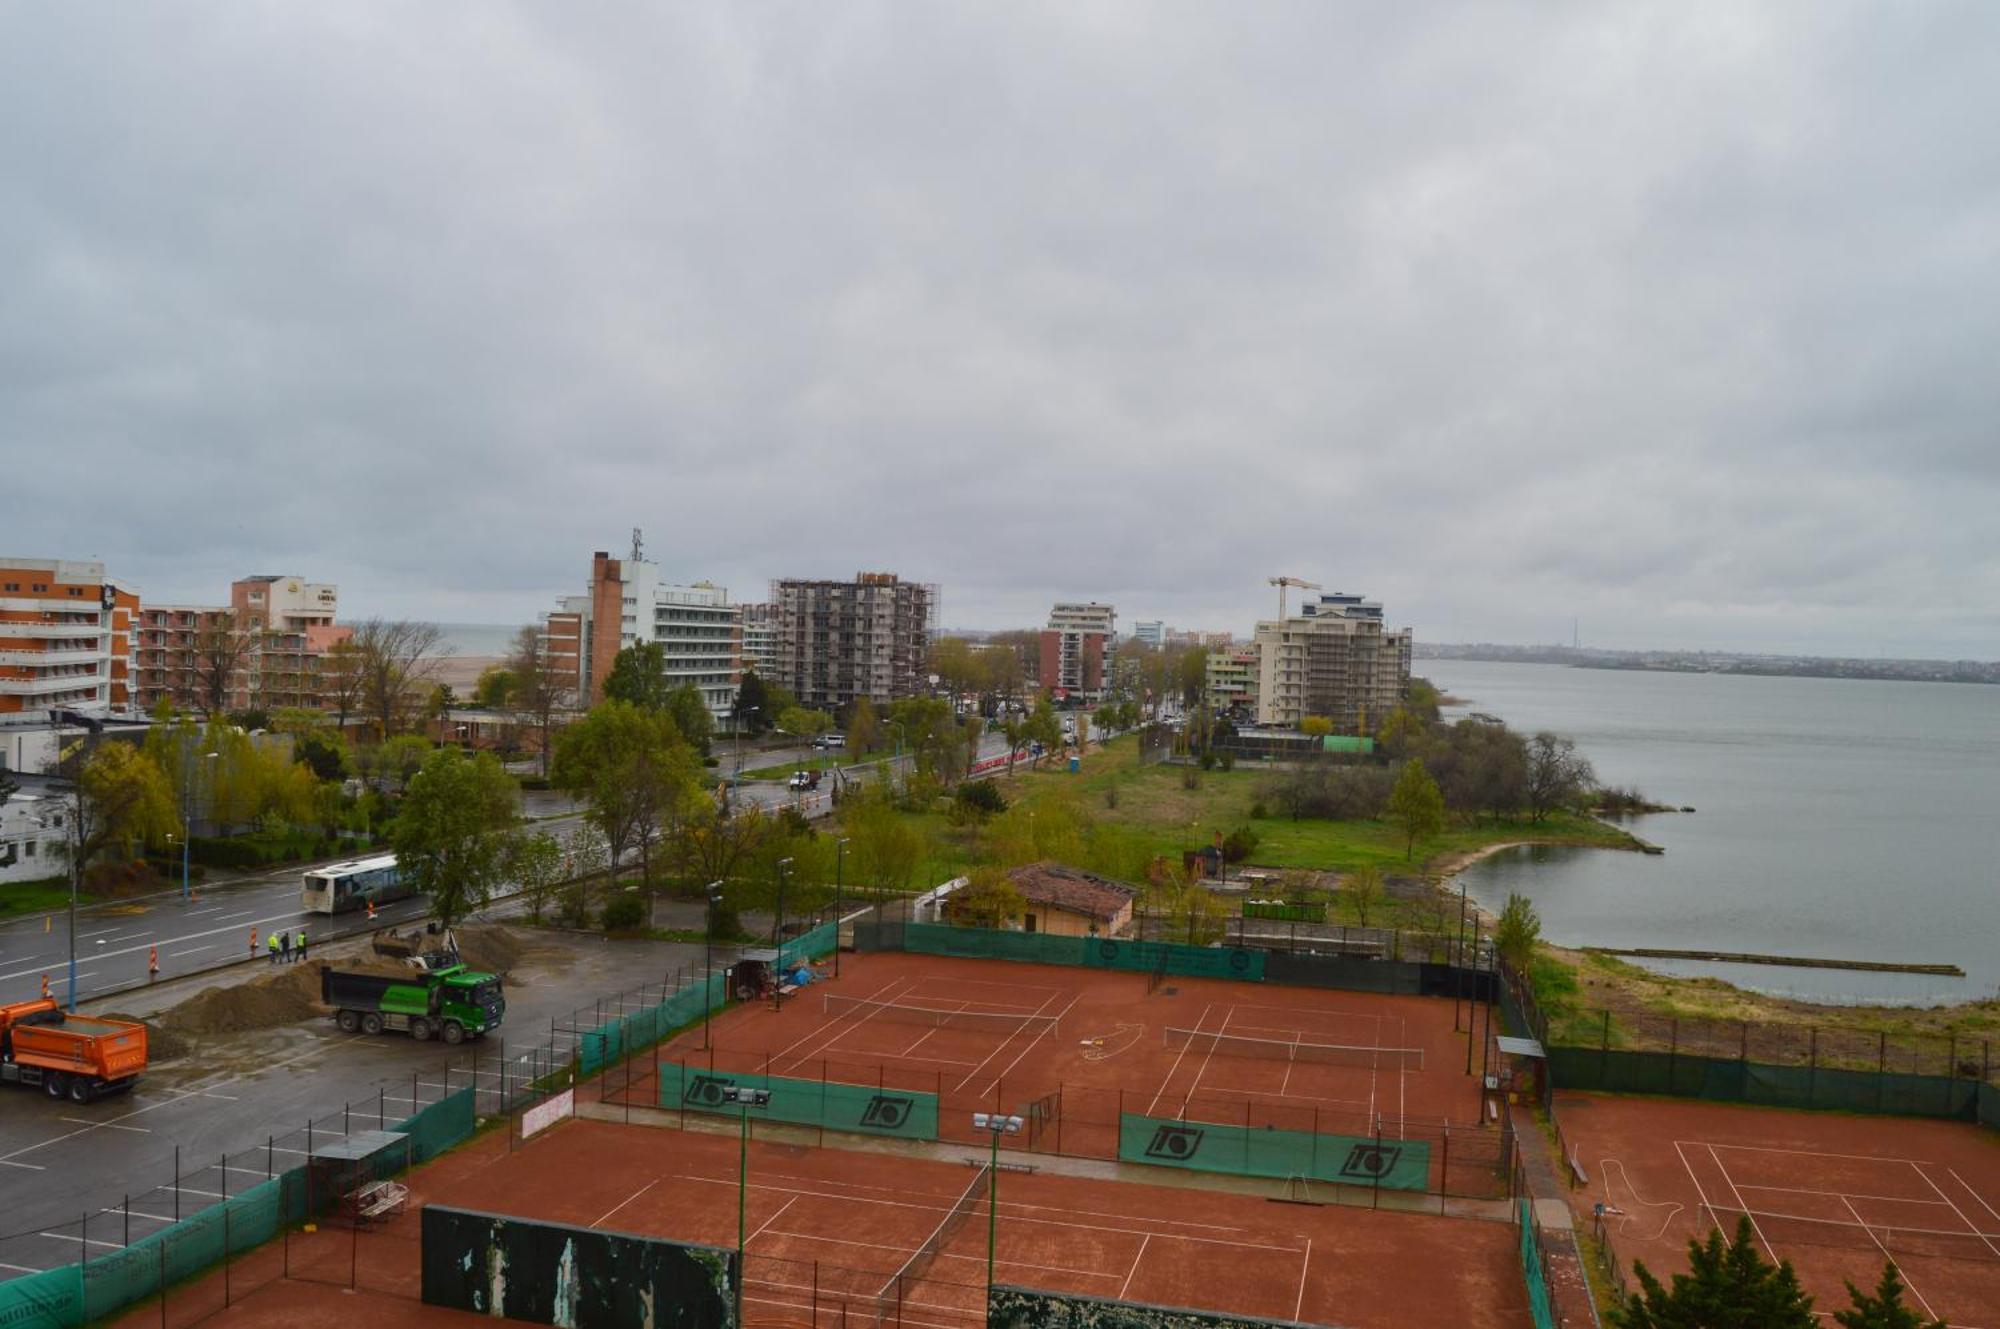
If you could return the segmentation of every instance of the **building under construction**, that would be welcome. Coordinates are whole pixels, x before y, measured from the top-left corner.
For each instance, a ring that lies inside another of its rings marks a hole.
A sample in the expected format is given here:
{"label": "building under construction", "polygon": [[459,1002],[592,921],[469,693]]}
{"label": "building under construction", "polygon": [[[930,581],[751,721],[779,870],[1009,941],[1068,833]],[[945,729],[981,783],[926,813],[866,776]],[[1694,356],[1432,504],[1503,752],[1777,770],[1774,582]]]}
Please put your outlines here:
{"label": "building under construction", "polygon": [[937,585],[904,581],[891,572],[862,572],[850,581],[789,578],[772,581],[769,600],[774,621],[770,647],[775,681],[793,693],[804,707],[842,715],[855,700],[865,696],[878,706],[928,691],[927,660],[939,613],[940,593]]}

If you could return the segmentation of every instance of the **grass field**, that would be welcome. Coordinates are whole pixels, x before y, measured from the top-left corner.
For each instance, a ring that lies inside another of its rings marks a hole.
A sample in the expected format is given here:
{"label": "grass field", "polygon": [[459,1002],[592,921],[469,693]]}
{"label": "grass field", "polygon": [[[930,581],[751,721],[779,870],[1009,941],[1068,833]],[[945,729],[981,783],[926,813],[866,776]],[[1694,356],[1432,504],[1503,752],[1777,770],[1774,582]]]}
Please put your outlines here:
{"label": "grass field", "polygon": [[[14,917],[67,908],[71,895],[66,878],[58,878],[0,886],[0,918]],[[86,894],[79,897],[79,904],[95,903],[95,897]]]}

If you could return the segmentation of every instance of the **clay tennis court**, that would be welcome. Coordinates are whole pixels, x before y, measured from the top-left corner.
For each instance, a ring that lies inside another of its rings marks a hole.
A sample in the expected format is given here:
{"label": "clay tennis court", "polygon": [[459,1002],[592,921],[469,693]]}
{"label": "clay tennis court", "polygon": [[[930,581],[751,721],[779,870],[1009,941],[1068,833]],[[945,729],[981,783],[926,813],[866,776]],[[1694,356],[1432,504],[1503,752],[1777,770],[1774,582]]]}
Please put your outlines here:
{"label": "clay tennis court", "polygon": [[[1529,1323],[1512,1228],[1500,1223],[1324,1206],[1289,1205],[1217,1190],[1124,1184],[1077,1177],[1002,1171],[999,1182],[996,1280],[1048,1290],[1351,1326],[1430,1324],[1513,1327]],[[853,1152],[752,1141],[748,1155],[746,1320],[751,1323],[830,1326],[871,1324],[879,1306],[910,1329],[958,1329],[983,1323],[987,1214],[980,1168],[896,1152]],[[413,1194],[428,1202],[729,1247],[736,1242],[739,1143],[732,1133],[683,1132],[576,1119],[507,1152],[505,1139],[488,1138],[414,1175]],[[897,1287],[896,1274],[970,1192],[974,1193],[927,1271]],[[1421,1280],[1384,1277],[1395,1269],[1425,1271]]]}
{"label": "clay tennis court", "polygon": [[1563,1135],[1587,1182],[1571,1195],[1581,1223],[1590,1225],[1598,1201],[1615,1210],[1602,1220],[1614,1250],[1627,1268],[1637,1259],[1662,1278],[1686,1268],[1686,1242],[1719,1222],[1729,1234],[1747,1212],[1766,1257],[1790,1261],[1822,1314],[1849,1305],[1843,1279],[1872,1291],[1886,1259],[1894,1258],[1910,1290],[1909,1302],[1958,1329],[1993,1329],[2000,1324],[2000,1141],[1974,1125],[1910,1118],[1868,1117],[1643,1098],[1560,1093],[1555,1104]]}
{"label": "clay tennis court", "polygon": [[841,978],[804,987],[775,1010],[769,1002],[739,1005],[717,1016],[706,1036],[698,1028],[608,1074],[610,1101],[660,1105],[655,1059],[697,1072],[768,1075],[937,1094],[940,1138],[977,1144],[971,1113],[996,1110],[1029,1118],[1029,1134],[1009,1147],[1074,1156],[1116,1158],[1121,1113],[1336,1135],[1437,1139],[1448,1124],[1456,1133],[1452,1149],[1433,1150],[1434,1189],[1469,1195],[1504,1194],[1498,1128],[1479,1128],[1478,1057],[1466,1074],[1466,1033],[1453,1031],[1453,1003],[1445,1000],[1206,979],[1149,980],[1149,975],[1006,961],[884,953],[843,957]]}

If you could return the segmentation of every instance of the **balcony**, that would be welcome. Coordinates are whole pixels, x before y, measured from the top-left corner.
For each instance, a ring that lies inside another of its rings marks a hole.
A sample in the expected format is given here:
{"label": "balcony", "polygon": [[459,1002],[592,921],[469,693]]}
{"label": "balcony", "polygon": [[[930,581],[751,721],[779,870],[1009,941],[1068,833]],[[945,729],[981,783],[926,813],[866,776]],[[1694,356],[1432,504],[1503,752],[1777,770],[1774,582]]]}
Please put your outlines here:
{"label": "balcony", "polygon": [[46,696],[71,692],[94,696],[103,684],[103,680],[90,674],[25,679],[0,677],[0,695],[17,696]]}

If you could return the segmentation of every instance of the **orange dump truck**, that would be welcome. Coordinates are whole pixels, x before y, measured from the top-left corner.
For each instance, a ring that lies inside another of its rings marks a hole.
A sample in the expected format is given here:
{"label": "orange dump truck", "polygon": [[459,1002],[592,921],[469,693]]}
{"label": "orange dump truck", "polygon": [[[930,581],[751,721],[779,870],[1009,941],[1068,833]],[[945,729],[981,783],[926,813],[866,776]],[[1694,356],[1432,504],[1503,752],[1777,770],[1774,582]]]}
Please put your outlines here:
{"label": "orange dump truck", "polygon": [[0,1006],[0,1082],[42,1087],[49,1096],[85,1103],[99,1096],[132,1088],[147,1064],[147,1029],[140,1023],[64,1013],[53,998]]}

